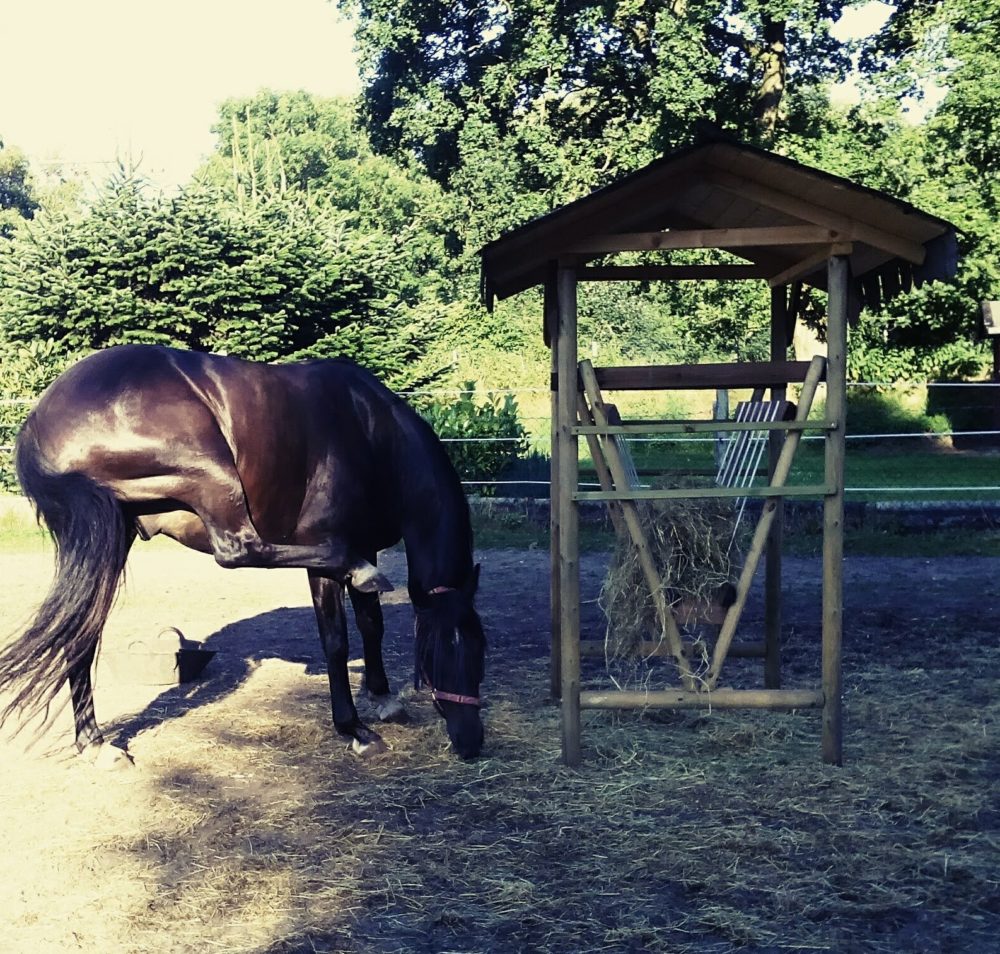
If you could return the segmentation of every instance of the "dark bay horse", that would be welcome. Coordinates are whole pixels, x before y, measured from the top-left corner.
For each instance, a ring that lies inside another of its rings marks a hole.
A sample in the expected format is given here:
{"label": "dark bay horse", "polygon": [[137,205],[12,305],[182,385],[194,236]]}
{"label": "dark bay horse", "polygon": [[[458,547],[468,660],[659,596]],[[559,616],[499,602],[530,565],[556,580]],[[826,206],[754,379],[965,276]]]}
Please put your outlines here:
{"label": "dark bay horse", "polygon": [[348,652],[344,592],[349,594],[363,641],[366,689],[379,701],[392,699],[382,659],[383,620],[378,593],[392,587],[375,567],[378,550],[405,541],[409,594],[416,614],[415,671],[430,687],[454,748],[464,759],[477,756],[484,741],[478,694],[484,666],[485,638],[473,601],[479,574],[473,563],[469,509],[460,482],[438,438],[411,408],[360,367],[340,359],[271,366],[156,346],[130,345],[91,354],[59,377],[43,395],[17,437],[15,456],[19,482],[56,540],[57,562],[53,585],[26,633],[0,653],[0,690],[15,690],[2,718],[47,707],[68,678],[79,751],[94,753],[104,744],[94,713],[90,669],[134,539],[162,533],[214,557],[224,567],[305,567],[328,666],[334,725],[359,753],[382,749],[381,738],[359,719],[348,681]]}

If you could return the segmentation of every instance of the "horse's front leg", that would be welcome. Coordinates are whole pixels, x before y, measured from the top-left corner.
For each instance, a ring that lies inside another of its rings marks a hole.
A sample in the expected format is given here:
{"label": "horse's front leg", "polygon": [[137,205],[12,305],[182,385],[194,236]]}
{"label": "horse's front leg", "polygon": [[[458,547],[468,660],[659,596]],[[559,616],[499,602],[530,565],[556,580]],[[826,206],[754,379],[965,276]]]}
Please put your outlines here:
{"label": "horse's front leg", "polygon": [[351,739],[352,750],[360,756],[385,751],[385,746],[380,736],[361,722],[354,704],[348,676],[348,645],[343,583],[310,569],[309,580],[321,642],[327,662],[334,725],[338,733]]}
{"label": "horse's front leg", "polygon": [[407,713],[400,699],[392,695],[384,665],[382,650],[384,631],[384,620],[378,593],[366,593],[349,586],[348,591],[354,611],[358,628],[362,636],[365,666],[364,685],[375,706],[379,720],[385,722],[398,722],[407,720]]}

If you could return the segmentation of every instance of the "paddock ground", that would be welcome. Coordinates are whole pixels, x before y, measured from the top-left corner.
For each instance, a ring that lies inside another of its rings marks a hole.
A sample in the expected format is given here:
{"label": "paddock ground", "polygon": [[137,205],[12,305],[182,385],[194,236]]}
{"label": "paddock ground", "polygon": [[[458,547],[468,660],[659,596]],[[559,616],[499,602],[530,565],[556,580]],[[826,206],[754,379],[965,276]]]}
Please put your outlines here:
{"label": "paddock ground", "polygon": [[[651,952],[705,954],[732,952],[1000,952],[1000,828],[997,679],[1000,559],[848,558],[845,593],[845,766],[821,764],[817,713],[588,713],[584,725],[584,765],[573,771],[560,765],[558,711],[548,699],[548,557],[540,550],[484,550],[480,606],[489,636],[485,757],[465,764],[448,755],[443,725],[425,699],[407,690],[410,724],[384,727],[389,753],[359,762],[331,732],[328,695],[302,571],[223,571],[201,555],[158,542],[135,548],[126,589],[107,630],[105,650],[174,626],[219,651],[202,680],[177,689],[122,687],[99,667],[96,707],[110,737],[127,742],[136,764],[131,771],[102,773],[71,756],[68,713],[58,712],[44,731],[3,737],[0,819],[0,952],[268,952]],[[818,676],[819,562],[787,560],[787,685],[810,685]],[[2,630],[13,633],[48,586],[51,556],[27,545],[0,555]],[[387,598],[387,664],[396,687],[411,682],[411,612],[401,588]],[[585,554],[582,578],[588,601],[597,597],[603,558]],[[389,552],[381,564],[399,587],[406,581],[402,557]],[[588,635],[602,635],[597,604],[583,608]],[[760,625],[760,606],[751,604],[748,628]],[[757,679],[745,666],[733,680]],[[661,670],[637,678],[666,681]],[[602,678],[597,660],[586,678]]]}

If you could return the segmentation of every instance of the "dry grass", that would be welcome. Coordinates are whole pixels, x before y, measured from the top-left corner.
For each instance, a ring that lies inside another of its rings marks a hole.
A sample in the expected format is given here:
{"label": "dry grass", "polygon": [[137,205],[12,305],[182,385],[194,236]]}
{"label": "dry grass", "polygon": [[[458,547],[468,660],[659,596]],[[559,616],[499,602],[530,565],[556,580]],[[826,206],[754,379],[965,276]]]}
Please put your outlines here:
{"label": "dry grass", "polygon": [[[0,907],[7,921],[0,948],[13,951],[169,952],[676,952],[983,952],[995,949],[1000,913],[998,856],[996,647],[949,633],[957,664],[949,668],[904,670],[884,664],[857,666],[847,673],[848,763],[841,769],[820,764],[815,713],[589,714],[585,727],[585,764],[577,771],[560,766],[558,709],[547,703],[546,661],[505,650],[515,642],[494,626],[485,759],[463,764],[447,753],[441,724],[423,697],[409,699],[412,725],[387,727],[388,755],[358,762],[331,735],[325,678],[284,657],[254,661],[238,686],[192,706],[154,700],[166,718],[132,740],[137,770],[108,776],[71,761],[25,757],[10,762],[0,803],[5,851],[0,862]],[[496,557],[483,605],[510,600],[510,585],[537,579],[546,556]],[[257,580],[241,594],[240,614],[262,611],[251,599]],[[158,595],[134,593],[148,614]]]}
{"label": "dry grass", "polygon": [[[751,530],[730,500],[677,499],[638,504],[636,509],[665,601],[673,610],[705,608],[719,604],[722,593],[733,587],[741,566],[742,552]],[[658,619],[654,594],[644,574],[639,552],[629,535],[618,539],[598,599],[607,620],[605,635],[605,658],[608,671],[616,684],[622,687],[643,681],[644,641],[660,642],[666,638]],[[692,653],[696,671],[708,669],[707,645],[696,637],[697,623],[691,623]]]}

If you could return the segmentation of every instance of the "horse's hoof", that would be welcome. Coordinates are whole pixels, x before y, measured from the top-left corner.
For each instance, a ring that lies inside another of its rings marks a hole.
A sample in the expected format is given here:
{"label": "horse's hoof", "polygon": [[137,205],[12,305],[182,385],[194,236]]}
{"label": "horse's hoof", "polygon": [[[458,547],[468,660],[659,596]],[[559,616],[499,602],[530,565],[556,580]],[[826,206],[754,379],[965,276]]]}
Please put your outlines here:
{"label": "horse's hoof", "polygon": [[360,758],[369,758],[384,753],[389,750],[382,739],[375,734],[370,740],[363,742],[356,737],[352,739],[350,750],[352,754]]}
{"label": "horse's hoof", "polygon": [[90,746],[81,753],[82,757],[95,767],[103,771],[118,771],[130,769],[134,766],[134,762],[126,750],[106,742]]}
{"label": "horse's hoof", "polygon": [[394,589],[393,584],[372,564],[365,562],[361,562],[349,570],[348,577],[351,586],[358,591],[364,593],[374,593],[389,592]]}
{"label": "horse's hoof", "polygon": [[380,701],[373,696],[373,702],[375,703],[377,718],[384,723],[404,723],[408,721],[409,715],[402,702],[398,697],[391,697],[384,701]]}

